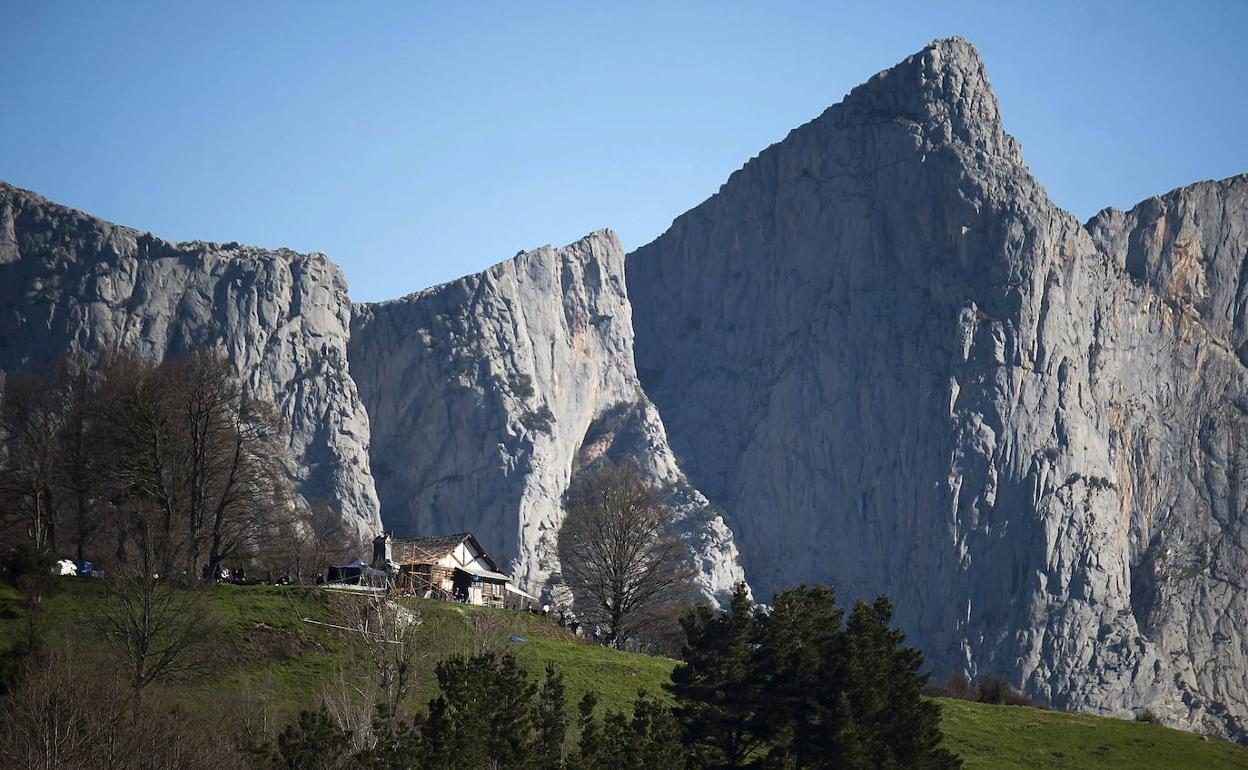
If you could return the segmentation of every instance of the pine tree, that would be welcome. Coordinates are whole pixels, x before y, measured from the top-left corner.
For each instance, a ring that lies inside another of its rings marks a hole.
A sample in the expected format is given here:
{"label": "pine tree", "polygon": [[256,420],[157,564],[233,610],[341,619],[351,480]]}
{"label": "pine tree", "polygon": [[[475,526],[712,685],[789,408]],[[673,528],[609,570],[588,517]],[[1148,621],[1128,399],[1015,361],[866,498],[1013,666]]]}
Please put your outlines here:
{"label": "pine tree", "polygon": [[687,639],[682,652],[683,664],[675,669],[668,689],[677,700],[675,715],[683,730],[685,741],[695,760],[711,767],[738,768],[747,766],[752,756],[768,739],[766,725],[757,713],[764,699],[762,689],[766,683],[764,674],[759,670],[756,652],[759,629],[745,584],[739,584],[734,593],[729,612],[716,614],[701,606],[681,620]]}
{"label": "pine tree", "polygon": [[256,766],[276,770],[338,770],[351,766],[351,733],[340,730],[325,709],[314,711],[301,711],[296,722],[286,727],[277,737],[276,743],[254,748],[250,750],[256,761]]}
{"label": "pine tree", "polygon": [[870,605],[859,602],[847,618],[830,588],[802,586],[777,594],[770,612],[754,607],[743,587],[735,593],[730,612],[717,615],[703,608],[692,613],[683,621],[687,637],[684,663],[675,670],[669,689],[678,701],[675,710],[691,760],[712,768],[836,768],[840,769],[913,768],[944,770],[961,766],[961,760],[941,746],[938,705],[919,696],[927,676],[920,674],[923,658],[919,651],[903,646],[904,635],[892,626],[892,606],[883,596]]}
{"label": "pine tree", "polygon": [[594,714],[597,703],[597,696],[591,691],[587,691],[584,695],[578,705],[578,726],[580,735],[578,747],[577,767],[581,770],[592,770],[601,766],[604,750],[602,734]]}
{"label": "pine tree", "polygon": [[603,718],[601,728],[594,718],[595,696],[588,692],[580,706],[581,741],[576,767],[580,770],[672,770],[688,766],[686,751],[681,741],[682,735],[681,727],[667,707],[640,691],[635,702],[631,719],[624,713],[610,712]]}
{"label": "pine tree", "polygon": [[670,709],[644,693],[639,694],[634,706],[633,717],[630,727],[631,737],[639,747],[637,769],[642,770],[655,770],[659,768],[677,768],[685,766],[685,752],[681,742],[681,728]]}
{"label": "pine tree", "polygon": [[836,606],[835,593],[831,588],[801,586],[776,595],[772,612],[756,614],[760,641],[755,653],[767,697],[760,718],[765,723],[769,746],[769,763],[776,766],[819,767],[828,757],[845,758],[856,754],[857,733],[853,724],[853,711],[841,701],[841,687],[844,681],[845,643],[842,631],[844,612]]}
{"label": "pine tree", "polygon": [[423,715],[418,715],[410,722],[388,716],[384,707],[379,706],[372,727],[374,741],[372,746],[357,753],[353,770],[419,770],[432,764],[427,754],[427,748],[422,738]]}
{"label": "pine tree", "polygon": [[961,767],[961,760],[941,746],[942,736],[939,726],[939,705],[920,697],[928,676],[919,673],[924,659],[918,650],[902,646],[904,635],[891,626],[893,607],[886,597],[878,597],[873,604],[856,603],[848,619],[845,634],[849,662],[847,688],[850,692],[856,718],[864,726],[865,744],[872,767],[926,768],[939,769]]}
{"label": "pine tree", "polygon": [[563,747],[567,732],[567,718],[565,710],[565,689],[562,677],[552,665],[548,663],[545,672],[545,677],[533,707],[535,732],[531,766],[537,770],[556,770],[565,766]]}
{"label": "pine tree", "polygon": [[530,761],[533,750],[533,702],[537,686],[527,681],[524,670],[511,655],[484,654],[471,657],[453,657],[438,663],[436,673],[442,694],[430,704],[427,721],[420,728],[426,756],[442,758],[456,768],[498,767],[523,767]]}

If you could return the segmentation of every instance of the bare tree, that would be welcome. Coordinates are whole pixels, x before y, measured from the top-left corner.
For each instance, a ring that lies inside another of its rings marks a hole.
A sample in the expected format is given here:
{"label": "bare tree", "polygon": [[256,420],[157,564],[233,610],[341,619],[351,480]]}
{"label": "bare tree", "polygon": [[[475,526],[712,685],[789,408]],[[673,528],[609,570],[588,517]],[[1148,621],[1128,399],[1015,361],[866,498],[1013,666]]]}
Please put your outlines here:
{"label": "bare tree", "polygon": [[416,684],[415,676],[416,664],[421,657],[418,640],[421,618],[416,610],[378,593],[363,595],[342,595],[336,613],[344,626],[355,630],[365,653],[363,659],[368,670],[363,685],[372,702],[388,717],[395,718]]}
{"label": "bare tree", "polygon": [[241,388],[229,406],[228,416],[233,426],[224,434],[223,455],[218,477],[212,480],[209,489],[212,503],[210,520],[211,532],[208,555],[208,572],[214,575],[221,563],[244,549],[253,549],[274,530],[272,516],[278,511],[292,509],[295,496],[286,470],[284,450],[279,441],[282,432],[282,422],[275,408]]}
{"label": "bare tree", "polygon": [[103,443],[98,419],[99,399],[98,374],[92,372],[91,366],[82,362],[68,362],[61,370],[54,391],[61,417],[56,447],[53,481],[63,508],[62,517],[67,537],[61,539],[73,543],[77,563],[82,564],[86,559],[90,545],[108,517],[107,482],[101,457],[109,450]]}
{"label": "bare tree", "polygon": [[104,444],[115,450],[109,472],[121,502],[140,502],[160,512],[159,525],[151,533],[163,574],[184,570],[189,583],[216,572],[223,561],[258,546],[269,530],[275,514],[289,509],[294,499],[281,443],[282,423],[275,409],[244,389],[227,361],[213,354],[199,352],[158,366],[134,358],[117,358],[107,367],[102,395],[108,411],[102,416]]}
{"label": "bare tree", "polygon": [[171,420],[183,489],[178,490],[179,519],[186,530],[188,575],[193,579],[201,573],[215,574],[222,561],[255,542],[263,533],[270,513],[289,507],[292,496],[279,439],[283,426],[275,409],[243,388],[227,359],[207,352],[196,352],[163,365],[158,370],[172,413]]}
{"label": "bare tree", "polygon": [[565,503],[566,514],[557,542],[561,580],[573,591],[576,610],[589,621],[606,625],[606,641],[615,646],[639,632],[653,617],[653,608],[683,596],[694,571],[687,548],[670,531],[674,511],[633,464],[602,464],[584,474],[569,490]]}
{"label": "bare tree", "polygon": [[39,552],[55,548],[56,528],[56,507],[54,499],[58,437],[63,423],[60,405],[51,380],[39,375],[10,376],[4,383],[3,401],[0,405],[0,437],[4,444],[4,463],[0,473],[0,485],[10,508],[26,531],[27,538]]}
{"label": "bare tree", "polygon": [[206,594],[178,587],[174,581],[158,572],[162,555],[158,531],[162,524],[162,514],[154,509],[146,516],[136,514],[131,517],[137,559],[125,569],[114,569],[105,581],[108,589],[107,597],[96,619],[96,624],[121,652],[135,714],[140,710],[144,689],[159,678],[174,678],[193,673],[201,667],[196,652],[208,639],[215,625],[206,602]]}
{"label": "bare tree", "polygon": [[256,550],[271,531],[276,514],[291,510],[295,499],[282,441],[283,423],[276,409],[245,388],[226,359],[206,351],[160,364],[122,353],[102,361],[63,362],[53,376],[23,376],[8,378],[0,405],[0,501],[11,525],[39,551],[55,550],[59,540],[72,544],[81,563],[106,524],[113,531],[117,561],[126,561],[134,547],[144,551],[151,571],[189,583],[216,572],[223,561]]}
{"label": "bare tree", "polygon": [[418,683],[416,677],[419,662],[426,654],[418,647],[421,619],[417,610],[379,594],[335,594],[334,617],[337,625],[359,645],[362,652],[358,659],[361,669],[352,672],[340,671],[336,682],[322,691],[322,701],[340,728],[351,732],[357,748],[371,748],[374,740],[372,727],[374,718],[379,717],[393,722],[402,717],[403,709]]}
{"label": "bare tree", "polygon": [[109,688],[97,687],[91,698],[79,698],[80,681],[62,656],[50,656],[38,662],[19,685],[16,692],[9,694],[0,704],[0,754],[7,766],[45,769],[82,766],[90,751],[100,745],[98,724],[93,723],[92,714],[108,703],[113,692]]}
{"label": "bare tree", "polygon": [[484,655],[501,655],[511,650],[515,645],[508,640],[521,631],[515,615],[509,612],[497,612],[482,608],[472,608],[466,612],[464,620],[472,632],[459,646],[461,656],[468,658]]}
{"label": "bare tree", "polygon": [[137,547],[150,572],[170,577],[185,547],[183,530],[176,527],[182,509],[183,467],[177,451],[179,441],[168,390],[154,363],[134,356],[117,356],[106,362],[101,390],[101,449],[113,501],[120,511],[115,529],[117,558],[120,563],[129,560],[131,547]]}
{"label": "bare tree", "polygon": [[[241,396],[227,360],[197,351],[186,358],[163,364],[159,370],[169,401],[176,445],[175,454],[183,476],[184,488],[179,489],[182,525],[186,528],[187,568],[192,581],[198,576],[206,532],[216,506],[217,485],[228,487],[242,440],[231,434],[235,426],[233,408]],[[227,488],[220,491],[222,500],[231,493]]]}
{"label": "bare tree", "polygon": [[225,770],[244,767],[243,760],[233,741],[220,739],[228,727],[218,718],[211,731],[204,729],[175,701],[154,696],[137,712],[127,708],[130,694],[124,683],[89,660],[75,660],[63,654],[36,658],[21,681],[0,699],[0,766],[33,770],[150,770],[169,768],[184,770]]}
{"label": "bare tree", "polygon": [[305,582],[327,565],[346,561],[359,551],[359,544],[338,510],[327,503],[314,501],[307,504],[297,503],[287,510],[276,512],[271,519],[270,535],[261,546],[258,555],[264,566],[281,575],[289,575],[297,582]]}

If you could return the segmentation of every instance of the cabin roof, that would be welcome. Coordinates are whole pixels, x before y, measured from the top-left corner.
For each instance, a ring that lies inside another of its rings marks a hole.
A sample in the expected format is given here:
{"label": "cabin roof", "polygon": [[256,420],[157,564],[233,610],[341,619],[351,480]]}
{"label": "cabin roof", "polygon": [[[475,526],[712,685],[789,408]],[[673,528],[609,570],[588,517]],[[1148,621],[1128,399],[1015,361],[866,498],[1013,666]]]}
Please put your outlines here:
{"label": "cabin roof", "polygon": [[509,576],[495,571],[472,569],[468,568],[458,567],[456,569],[463,572],[486,580],[495,582],[508,583],[510,580]]}
{"label": "cabin roof", "polygon": [[455,534],[402,538],[395,538],[392,542],[392,557],[395,562],[401,564],[431,564],[450,554],[462,543],[469,540],[473,549],[478,553],[480,558],[492,566],[492,571],[498,571],[497,564],[471,532],[464,532]]}

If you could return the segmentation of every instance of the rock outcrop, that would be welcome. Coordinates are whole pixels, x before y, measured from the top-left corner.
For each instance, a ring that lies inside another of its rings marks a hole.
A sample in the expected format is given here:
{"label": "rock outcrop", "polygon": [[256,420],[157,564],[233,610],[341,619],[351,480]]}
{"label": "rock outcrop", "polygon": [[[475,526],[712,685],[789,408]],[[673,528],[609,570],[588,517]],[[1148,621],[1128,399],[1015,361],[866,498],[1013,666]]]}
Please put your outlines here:
{"label": "rock outcrop", "polygon": [[342,271],[323,255],[266,250],[234,244],[172,243],[53,204],[40,196],[0,183],[0,372],[36,369],[68,355],[131,351],[157,361],[203,347],[226,353],[253,391],[276,404],[290,427],[289,446],[292,473],[303,496],[336,505],[356,532],[369,538],[380,529],[379,507],[368,462],[369,429],[366,414],[349,373],[346,350],[351,308]]}
{"label": "rock outcrop", "polygon": [[638,371],[691,482],[723,508],[756,591],[807,581],[834,582],[845,599],[888,593],[903,626],[936,671],[997,672],[1061,707],[1126,714],[1148,707],[1183,727],[1209,726],[1241,737],[1248,717],[1244,463],[1248,407],[1244,361],[1245,181],[1201,184],[1123,213],[1106,211],[1086,227],[1050,202],[1003,126],[982,63],[970,44],[941,40],[871,80],[735,172],[719,192],[627,258]]}
{"label": "rock outcrop", "polygon": [[743,578],[729,530],[700,493],[688,485],[668,446],[662,422],[638,383],[633,362],[631,312],[624,286],[624,254],[616,235],[604,229],[562,248],[545,247],[525,252],[486,271],[394,301],[357,306],[348,355],[373,427],[372,464],[388,528],[403,534],[473,530],[489,550],[512,560],[516,576],[532,588],[542,588],[555,566],[551,547],[562,519],[562,498],[574,473],[599,457],[635,462],[673,495],[680,511],[679,528],[700,566],[700,583],[707,596],[718,597]]}

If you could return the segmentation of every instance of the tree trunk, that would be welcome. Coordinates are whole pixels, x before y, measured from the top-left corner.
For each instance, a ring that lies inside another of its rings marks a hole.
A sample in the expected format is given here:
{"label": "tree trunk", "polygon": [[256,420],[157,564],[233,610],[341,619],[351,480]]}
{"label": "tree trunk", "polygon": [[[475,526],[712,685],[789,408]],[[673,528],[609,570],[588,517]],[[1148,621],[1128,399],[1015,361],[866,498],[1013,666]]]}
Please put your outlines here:
{"label": "tree trunk", "polygon": [[88,513],[83,495],[80,491],[77,495],[77,512],[76,553],[77,564],[81,567],[85,560],[85,555],[86,541],[88,537],[87,532],[87,521]]}
{"label": "tree trunk", "polygon": [[611,628],[606,640],[609,647],[615,648],[619,633],[620,625],[622,621],[622,614],[621,605],[617,597],[611,609],[610,618]]}
{"label": "tree trunk", "polygon": [[36,482],[34,490],[34,512],[33,529],[32,533],[33,537],[35,550],[38,552],[43,552],[45,545],[43,528],[44,524],[43,519],[43,496],[41,486]]}

